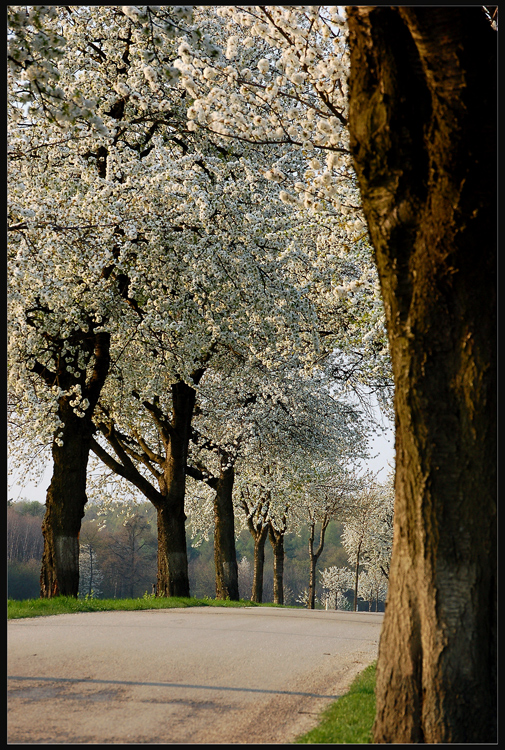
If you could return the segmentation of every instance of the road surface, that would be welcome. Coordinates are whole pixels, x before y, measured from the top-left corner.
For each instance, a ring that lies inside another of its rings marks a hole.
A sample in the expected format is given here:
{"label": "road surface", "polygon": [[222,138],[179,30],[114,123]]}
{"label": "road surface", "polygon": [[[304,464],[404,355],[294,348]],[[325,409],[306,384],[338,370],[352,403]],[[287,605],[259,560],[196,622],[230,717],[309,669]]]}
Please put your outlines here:
{"label": "road surface", "polygon": [[347,690],[355,675],[376,658],[383,615],[379,613],[270,608],[198,608],[80,613],[8,621],[8,743],[49,744],[152,744],[159,743],[192,744],[288,743],[317,724],[320,712]]}

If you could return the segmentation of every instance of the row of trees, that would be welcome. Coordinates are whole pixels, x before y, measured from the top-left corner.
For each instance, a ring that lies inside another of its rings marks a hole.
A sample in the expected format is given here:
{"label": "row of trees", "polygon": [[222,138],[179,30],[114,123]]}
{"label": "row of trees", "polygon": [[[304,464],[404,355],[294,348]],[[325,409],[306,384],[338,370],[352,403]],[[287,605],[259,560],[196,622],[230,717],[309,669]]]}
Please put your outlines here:
{"label": "row of trees", "polygon": [[378,611],[380,601],[385,601],[387,592],[393,536],[394,498],[394,487],[391,476],[384,486],[370,481],[354,500],[353,505],[344,516],[342,542],[347,554],[350,567],[332,566],[321,571],[321,583],[325,593],[326,604],[338,608],[340,604],[346,602],[345,594],[350,587],[353,591],[354,610],[356,610],[359,596],[369,602],[369,610],[375,602],[375,610]]}
{"label": "row of trees", "polygon": [[[156,512],[152,505],[145,503],[121,502],[112,507],[108,504],[88,505],[80,536],[80,572],[79,595],[101,598],[118,598],[139,596],[152,593],[156,579]],[[14,598],[29,598],[37,595],[40,564],[43,546],[41,523],[45,508],[37,502],[8,502],[8,537],[9,597]],[[274,579],[275,543],[267,544],[262,582],[262,601],[274,601],[276,597],[275,585],[282,586],[284,604],[297,605],[307,590],[310,569],[308,551],[310,530],[302,527],[297,534],[291,532],[284,539],[283,576],[281,581]],[[201,597],[215,595],[215,578],[213,560],[213,540],[188,539],[189,574],[193,595]],[[257,548],[253,537],[245,527],[236,539],[240,598],[258,600],[254,584],[258,566],[254,564]],[[329,524],[324,559],[331,567],[323,572],[315,601],[325,601],[324,589],[332,589],[326,585],[327,570],[332,571],[346,559],[351,565],[355,560],[353,546],[347,549],[341,545],[342,530],[346,534],[351,518],[342,524],[335,520]],[[371,548],[380,543],[376,534],[381,527],[371,523],[366,543],[362,545],[361,568],[379,553]],[[359,597],[368,601],[370,607],[375,599],[364,585],[365,579],[361,571]],[[349,594],[354,588],[354,580],[343,590]],[[380,601],[385,601],[385,590],[381,590]],[[328,606],[335,606],[331,600]]]}
{"label": "row of trees", "polygon": [[[238,597],[232,494],[236,475],[241,478],[240,496],[261,540],[267,507],[273,530],[280,526],[288,493],[312,480],[314,471],[330,474],[347,494],[355,481],[347,467],[366,455],[366,431],[359,410],[344,399],[344,385],[363,383],[386,392],[390,383],[381,306],[363,224],[344,218],[358,197],[352,173],[332,167],[349,204],[338,213],[331,204],[302,206],[277,193],[279,174],[301,175],[307,160],[290,135],[268,145],[246,139],[230,143],[221,133],[195,129],[187,99],[194,96],[187,74],[188,58],[199,54],[200,85],[229,74],[229,49],[214,44],[227,38],[226,17],[200,8],[191,24],[186,11],[175,8],[35,7],[10,14],[10,219],[11,381],[13,407],[19,438],[13,437],[13,451],[24,459],[49,440],[54,468],[46,503],[41,595],[78,592],[78,535],[85,504],[90,450],[107,469],[152,502],[157,510],[158,554],[157,590],[160,594],[189,595],[184,503],[188,476],[212,489],[218,596]],[[280,491],[287,466],[297,469]],[[247,55],[259,63],[259,50],[249,46]],[[344,237],[349,250],[339,250]],[[339,31],[332,38],[344,44]]]}

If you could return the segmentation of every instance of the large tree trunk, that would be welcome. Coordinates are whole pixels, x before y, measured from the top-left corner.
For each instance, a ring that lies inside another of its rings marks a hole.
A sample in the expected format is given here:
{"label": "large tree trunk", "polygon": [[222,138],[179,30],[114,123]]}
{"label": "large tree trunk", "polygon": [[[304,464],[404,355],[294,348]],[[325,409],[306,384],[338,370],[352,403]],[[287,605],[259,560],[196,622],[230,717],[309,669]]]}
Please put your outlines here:
{"label": "large tree trunk", "polygon": [[232,498],[234,478],[234,467],[228,464],[220,466],[220,474],[217,484],[214,505],[215,530],[214,535],[214,552],[216,583],[216,598],[221,599],[239,600],[238,575],[238,569],[236,555],[233,500]]}
{"label": "large tree trunk", "polygon": [[375,742],[478,743],[496,741],[496,128],[496,36],[480,7],[388,7],[352,6],[348,8],[351,52],[350,111],[351,144],[382,288],[395,382],[396,461],[394,537],[388,596],[377,666],[377,713],[374,728]]}
{"label": "large tree trunk", "polygon": [[195,389],[181,381],[172,386],[172,425],[161,425],[167,438],[165,442],[166,458],[163,468],[163,476],[160,480],[160,492],[164,499],[156,501],[158,529],[158,557],[157,596],[190,597],[186,536],[184,504],[185,496],[187,455],[196,394]]}
{"label": "large tree trunk", "polygon": [[158,571],[157,576],[157,596],[164,597],[190,597],[185,526],[186,519],[183,503],[173,504],[167,502],[157,506],[158,551],[157,556]]}
{"label": "large tree trunk", "polygon": [[60,410],[65,426],[59,437],[63,442],[62,446],[53,441],[52,451],[53,461],[53,472],[46,496],[46,510],[42,527],[44,546],[40,579],[41,597],[48,598],[60,595],[77,597],[79,586],[79,535],[86,502],[86,476],[92,428],[90,420],[77,417],[68,404],[60,405]]}
{"label": "large tree trunk", "polygon": [[[77,597],[79,586],[79,535],[86,502],[86,472],[93,431],[92,415],[108,373],[110,361],[110,334],[104,332],[93,335],[89,346],[94,356],[94,364],[87,383],[82,383],[82,397],[88,399],[89,404],[82,417],[77,416],[70,404],[74,397],[67,395],[60,398],[58,404],[58,415],[63,427],[54,438],[52,446],[53,474],[46,495],[46,510],[42,526],[44,545],[40,578],[40,596],[45,599],[60,595]],[[76,380],[63,371],[59,376],[60,385],[68,389]],[[40,375],[47,380],[57,377],[43,370]]]}

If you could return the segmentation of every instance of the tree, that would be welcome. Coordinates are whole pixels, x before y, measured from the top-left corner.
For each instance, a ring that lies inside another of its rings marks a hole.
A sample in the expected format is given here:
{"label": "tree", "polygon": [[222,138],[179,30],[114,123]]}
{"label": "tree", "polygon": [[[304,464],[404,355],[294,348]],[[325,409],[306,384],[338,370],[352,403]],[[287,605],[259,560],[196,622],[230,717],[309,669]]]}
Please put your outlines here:
{"label": "tree", "polygon": [[[208,464],[204,465],[199,461],[188,464],[186,468],[187,474],[198,480],[204,481],[208,486],[214,490],[213,507],[215,583],[216,598],[221,599],[239,600],[238,570],[236,557],[233,500],[233,489],[235,474],[234,468],[235,456],[225,449],[215,445],[218,455],[219,468],[215,477],[209,469]],[[205,441],[209,448],[213,445],[210,441]],[[197,443],[199,436],[195,435],[193,440]]]}
{"label": "tree", "polygon": [[[279,222],[271,205],[257,217],[243,209],[256,203],[255,182],[263,179],[256,163],[250,168],[243,148],[236,154],[191,135],[179,116],[185,91],[174,86],[180,73],[166,62],[178,48],[174,41],[187,14],[181,8],[130,10],[127,6],[100,12],[88,7],[11,13],[10,68],[11,120],[14,132],[10,175],[13,294],[12,378],[21,393],[27,380],[39,389],[37,411],[51,415],[55,474],[45,527],[49,547],[43,563],[42,595],[76,592],[78,574],[77,537],[86,500],[85,478],[96,400],[108,374],[112,334],[119,395],[123,394],[125,349],[141,342],[154,371],[148,382],[148,398],[133,384],[127,394],[136,410],[140,402],[155,420],[161,416],[156,402],[167,390],[172,398],[161,436],[165,454],[158,527],[160,537],[159,590],[188,595],[184,529],[184,470],[196,387],[218,338],[222,348],[243,350],[242,338],[249,329],[268,339],[283,327],[282,315],[265,316],[265,308],[285,304],[287,290],[266,267],[255,267],[255,254],[276,256],[278,242],[269,243]],[[243,301],[244,290],[233,282],[241,277],[249,287],[251,272],[266,293]],[[58,476],[73,463],[77,472],[73,486],[81,490],[69,496]],[[251,314],[231,321],[222,313],[224,297],[226,313],[241,299]],[[303,319],[308,308],[298,293],[289,295]],[[230,207],[233,196],[240,222],[232,224]],[[90,357],[95,357],[95,372],[87,373]],[[220,234],[229,229],[226,245],[221,247]],[[29,148],[22,128],[31,128]],[[270,231],[265,237],[263,225],[270,218]],[[153,383],[166,378],[160,392]],[[87,375],[93,382],[93,392],[88,393]],[[243,244],[242,230],[253,240]],[[103,72],[97,85],[96,66]],[[57,247],[66,261],[60,265]],[[173,548],[169,565],[167,544]],[[61,568],[59,584],[54,566]],[[71,293],[75,305],[66,304]],[[35,101],[25,112],[24,104]]]}
{"label": "tree", "polygon": [[79,567],[79,595],[85,597],[97,597],[102,593],[99,587],[103,580],[103,575],[97,563],[97,554],[95,549],[90,543],[80,544]]}
{"label": "tree", "polygon": [[[345,68],[344,37],[317,8],[300,14],[300,32],[320,41],[303,55],[296,39],[294,58],[288,44],[279,63],[287,76],[279,89],[268,70],[268,31],[273,29],[276,43],[286,44],[285,24],[292,25],[293,12],[255,8],[255,31],[259,49],[255,50],[246,37],[241,53],[268,79],[265,86],[244,68],[239,75],[230,63],[240,45],[228,38],[228,24],[206,8],[199,8],[196,27],[181,7],[45,7],[10,10],[9,71],[11,118],[14,131],[11,230],[23,252],[11,267],[27,277],[16,298],[25,306],[14,315],[25,327],[32,277],[48,306],[34,299],[41,342],[52,332],[54,307],[72,333],[71,347],[59,329],[53,356],[72,354],[64,373],[75,371],[75,357],[83,367],[91,316],[92,330],[110,335],[117,390],[106,404],[108,419],[116,418],[114,399],[122,404],[121,421],[141,403],[152,415],[171,390],[183,395],[178,421],[185,424],[183,443],[161,436],[166,460],[159,523],[161,546],[173,536],[176,558],[184,562],[183,533],[184,458],[194,390],[211,353],[254,356],[270,367],[274,352],[313,346],[315,336],[324,337],[324,356],[332,356],[339,337],[347,329],[346,351],[356,347],[355,358],[342,376],[350,383],[378,346],[368,373],[370,381],[384,381],[382,311],[375,297],[361,219],[346,219],[355,210],[356,182],[349,170],[349,153],[343,131],[345,100],[339,76]],[[211,108],[228,107],[224,90],[211,83],[216,78],[241,89],[232,91],[237,140],[231,147],[226,121]],[[297,147],[313,142],[345,156],[340,164],[328,153],[327,170],[314,158],[302,179],[307,160]],[[143,350],[135,365],[145,370],[144,393],[123,378],[132,360],[125,360],[141,340]],[[22,350],[14,376],[30,370],[33,354],[21,333],[13,344]],[[352,263],[330,252],[342,240],[358,248]],[[337,65],[321,65],[331,43],[343,54]],[[74,546],[81,511],[72,509],[73,527],[62,536]],[[318,297],[326,314],[316,327],[310,307]],[[49,295],[44,285],[55,269],[65,271]],[[83,307],[60,310],[71,289]],[[359,321],[370,315],[369,338],[359,336]],[[330,312],[338,312],[339,330],[326,330]],[[339,213],[330,207],[336,182],[343,188],[338,196]],[[84,416],[93,418],[93,404],[74,381],[83,403],[91,403]],[[160,557],[160,577],[167,578],[169,566],[164,552]],[[178,570],[178,593],[187,592],[187,578]],[[37,410],[55,412],[47,393]],[[304,104],[306,72],[315,89]],[[306,124],[291,110],[294,100],[301,111],[307,109]],[[82,444],[80,469],[88,455],[88,431]],[[34,247],[39,253],[35,274],[29,276]],[[82,417],[77,395],[65,391]],[[268,131],[273,126],[283,132],[272,140]],[[313,116],[321,105],[322,117],[316,124]],[[276,195],[278,182],[290,190]],[[163,415],[170,414],[173,406],[165,402]],[[57,447],[73,447],[68,437]],[[80,272],[66,278],[78,262]],[[66,263],[54,263],[61,251]],[[65,422],[60,413],[53,429]],[[241,315],[229,311],[238,303]]]}
{"label": "tree", "polygon": [[272,546],[274,559],[273,564],[273,587],[274,603],[282,605],[284,602],[284,538],[287,528],[287,512],[288,508],[286,507],[286,511],[279,521],[275,522],[273,518],[269,519],[269,538]]}
{"label": "tree", "polygon": [[[345,464],[337,463],[334,458],[335,464],[330,461],[320,462],[312,467],[312,481],[307,483],[304,489],[302,502],[293,508],[298,518],[298,523],[308,523],[309,529],[308,547],[309,555],[309,573],[308,608],[314,608],[316,599],[316,565],[324,549],[326,532],[331,521],[345,516],[353,495],[359,489],[359,479],[346,468]],[[316,536],[319,523],[319,540],[315,547]],[[345,453],[340,459],[346,459]]]}
{"label": "tree", "polygon": [[250,601],[262,603],[263,597],[263,577],[265,556],[264,549],[265,543],[268,537],[269,529],[268,515],[269,509],[270,493],[267,489],[264,494],[260,492],[259,496],[252,495],[251,487],[246,486],[241,492],[241,502],[244,513],[246,517],[247,526],[253,538],[254,542],[253,577]]}
{"label": "tree", "polygon": [[[91,237],[87,237],[87,248],[72,268],[60,273],[61,265],[51,271],[44,261],[44,249],[34,263],[34,232],[25,222],[17,222],[16,237],[9,246],[11,276],[9,306],[9,370],[13,391],[21,395],[27,408],[17,440],[35,443],[50,441],[54,472],[46,495],[46,511],[43,523],[44,547],[40,580],[42,597],[51,597],[59,594],[77,596],[78,586],[79,531],[86,501],[86,475],[91,437],[94,430],[92,415],[109,370],[110,358],[110,335],[90,310],[86,310],[86,291],[78,283],[63,301],[61,294],[62,275],[69,273],[75,277],[86,264]],[[44,414],[42,435],[35,433],[41,422],[30,418],[30,410],[35,404],[38,415]],[[99,305],[103,286],[96,277],[95,302]],[[74,236],[73,252],[77,251],[83,238]],[[17,208],[14,204],[10,217],[16,217]],[[47,246],[54,253],[56,244]],[[92,276],[88,268],[83,273]],[[17,403],[16,408],[22,410],[22,405]]]}
{"label": "tree", "polygon": [[308,590],[304,588],[304,590],[300,592],[299,596],[297,597],[296,602],[301,604],[307,608],[315,609],[315,604],[319,601],[317,597],[312,597]]}
{"label": "tree", "polygon": [[246,594],[245,592],[252,592],[253,574],[249,560],[244,555],[238,563],[238,573],[239,589],[241,593],[241,598],[245,598],[248,595],[250,599],[250,594]]}
{"label": "tree", "polygon": [[387,593],[387,580],[384,576],[381,571],[376,568],[368,568],[359,573],[359,589],[362,598],[368,602],[368,611],[372,611],[372,603],[375,602],[375,611],[379,610],[379,600],[385,600]]}
{"label": "tree", "polygon": [[348,507],[344,524],[344,531],[342,535],[342,542],[347,551],[349,558],[349,563],[354,567],[354,612],[358,607],[358,589],[360,565],[367,554],[371,554],[374,546],[373,533],[381,514],[383,502],[381,495],[373,481],[373,477],[369,476],[362,480],[363,485],[359,492]]}
{"label": "tree", "polygon": [[[353,575],[351,570],[346,567],[339,568],[336,566],[332,566],[321,571],[321,583],[323,590],[327,592],[326,597],[326,606],[327,610],[331,601],[335,609],[344,608],[348,603],[344,595],[347,590],[353,586]],[[341,607],[338,605],[344,605]]]}
{"label": "tree", "polygon": [[[92,68],[97,58],[109,62],[105,53],[90,40],[100,24],[83,9],[82,14],[69,9],[33,6],[9,9],[9,110],[10,138],[9,181],[9,229],[13,238],[9,244],[10,372],[14,391],[38,411],[36,423],[28,419],[29,431],[41,430],[50,439],[54,473],[48,490],[43,528],[45,543],[41,574],[41,596],[78,595],[78,536],[86,502],[86,475],[91,437],[94,431],[93,413],[110,368],[111,314],[127,291],[124,275],[121,282],[111,259],[119,259],[118,235],[126,236],[120,217],[112,218],[94,190],[108,174],[105,165],[108,150],[101,140],[111,134],[94,110],[98,100],[82,96],[87,80],[81,69],[80,91],[76,84],[75,53]],[[119,292],[115,306],[110,303],[115,291]],[[90,52],[82,57],[82,44]]]}
{"label": "tree", "polygon": [[354,159],[382,288],[395,384],[396,460],[394,536],[388,598],[377,666],[377,712],[374,730],[375,742],[496,742],[496,252],[496,33],[482,7],[348,7],[351,60],[349,128]]}
{"label": "tree", "polygon": [[393,537],[394,509],[394,472],[391,472],[385,483],[376,485],[375,491],[380,495],[380,501],[378,510],[370,531],[369,542],[363,551],[362,561],[370,575],[374,578],[382,578],[387,582],[389,578]]}

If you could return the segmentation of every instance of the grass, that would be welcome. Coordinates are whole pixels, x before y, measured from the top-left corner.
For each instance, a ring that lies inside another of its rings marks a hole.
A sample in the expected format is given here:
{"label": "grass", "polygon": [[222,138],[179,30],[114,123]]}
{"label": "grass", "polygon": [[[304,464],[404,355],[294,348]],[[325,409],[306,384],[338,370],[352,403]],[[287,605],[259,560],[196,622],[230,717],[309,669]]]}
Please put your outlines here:
{"label": "grass", "polygon": [[48,599],[37,598],[24,600],[8,600],[8,619],[13,619],[55,615],[69,613],[116,610],[130,611],[135,610],[175,608],[181,608],[199,606],[237,607],[268,606],[245,600],[236,601],[211,599],[210,598],[156,597],[147,594],[144,598],[128,599],[113,599],[79,598],[61,596]]}
{"label": "grass", "polygon": [[[372,742],[372,726],[375,715],[375,679],[376,663],[374,662],[356,677],[348,692],[324,711],[318,726],[295,740],[295,744],[367,744]],[[245,600],[236,601],[226,600],[170,597],[166,598],[146,595],[142,598],[132,599],[107,599],[60,597],[49,599],[8,600],[8,618],[12,619],[56,615],[68,613],[116,610],[124,611],[171,608],[181,608],[197,606],[228,607],[279,606],[268,603],[260,604]]]}
{"label": "grass", "polygon": [[358,675],[350,687],[349,691],[323,712],[319,725],[304,735],[296,739],[295,744],[365,744],[372,743],[372,727],[375,715],[375,687],[376,661]]}

